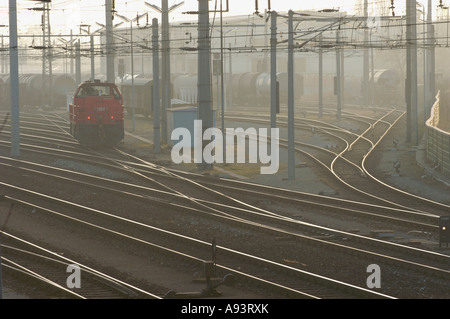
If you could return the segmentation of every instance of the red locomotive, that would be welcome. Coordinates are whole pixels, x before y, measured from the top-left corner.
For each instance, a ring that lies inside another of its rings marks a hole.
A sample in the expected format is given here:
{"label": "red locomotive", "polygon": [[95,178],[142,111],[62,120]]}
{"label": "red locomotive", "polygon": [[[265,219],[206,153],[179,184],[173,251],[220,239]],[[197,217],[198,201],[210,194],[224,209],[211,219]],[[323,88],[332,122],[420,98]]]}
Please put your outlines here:
{"label": "red locomotive", "polygon": [[121,141],[124,137],[124,111],[122,95],[119,89],[114,83],[96,81],[87,81],[79,85],[74,95],[73,102],[69,107],[70,113],[70,133],[82,144],[93,146],[94,145],[106,145],[111,146]]}

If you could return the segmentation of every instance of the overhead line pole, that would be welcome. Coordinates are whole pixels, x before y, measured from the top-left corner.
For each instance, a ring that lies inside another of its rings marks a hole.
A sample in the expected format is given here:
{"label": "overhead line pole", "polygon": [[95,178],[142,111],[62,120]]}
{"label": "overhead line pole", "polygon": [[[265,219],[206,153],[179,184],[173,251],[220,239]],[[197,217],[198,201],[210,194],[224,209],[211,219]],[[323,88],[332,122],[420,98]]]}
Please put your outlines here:
{"label": "overhead line pole", "polygon": [[161,122],[160,115],[160,107],[159,84],[159,47],[158,24],[158,19],[153,17],[152,24],[152,28],[153,30],[152,35],[153,57],[153,89],[152,93],[153,115],[153,131],[154,149],[154,153],[160,153],[160,142],[161,138],[160,123]]}
{"label": "overhead line pole", "polygon": [[271,16],[271,37],[270,41],[271,47],[271,54],[270,77],[271,79],[270,84],[271,95],[270,93],[271,100],[270,107],[270,118],[271,128],[276,128],[276,123],[277,101],[277,59],[276,55],[277,47],[277,39],[276,35],[277,29],[277,12],[272,10],[270,14]]}
{"label": "overhead line pole", "polygon": [[131,67],[132,95],[132,132],[135,132],[135,94],[134,75],[134,57],[133,38],[133,30],[132,21],[130,21],[130,35],[131,41],[130,39],[131,55]]}
{"label": "overhead line pole", "polygon": [[80,83],[81,85],[81,54],[80,43],[80,39],[78,39],[78,40],[75,44],[75,52],[76,50],[75,57],[75,75],[76,83],[77,87]]}
{"label": "overhead line pole", "polygon": [[[363,49],[363,93],[363,102],[365,107],[368,107],[369,103],[369,51],[368,47]],[[367,46],[369,42],[367,26],[367,20],[366,21],[366,27],[364,30],[364,45]],[[368,20],[368,0],[364,0],[364,17]]]}
{"label": "overhead line pole", "polygon": [[288,179],[293,180],[295,179],[295,140],[294,117],[294,51],[294,42],[293,15],[293,11],[291,10],[289,11],[288,32],[288,95]]}
{"label": "overhead line pole", "polygon": [[412,24],[411,22],[412,34],[412,66],[411,64],[412,72],[412,87],[411,91],[412,95],[412,117],[413,125],[412,123],[413,135],[413,142],[416,146],[418,142],[418,98],[417,87],[418,83],[417,68],[417,28],[416,24],[417,20],[417,15],[416,0],[410,0],[408,1],[413,2],[412,7],[411,13],[412,17],[411,16]]}
{"label": "overhead line pole", "polygon": [[166,109],[171,107],[171,87],[170,54],[170,41],[169,18],[169,13],[185,3],[183,1],[168,8],[168,0],[161,0],[161,8],[155,5],[145,2],[146,5],[152,8],[161,13],[162,45],[161,43],[162,57],[161,65],[162,69],[161,71],[162,89],[162,118],[161,122],[162,130],[162,140],[165,144],[167,141],[167,120]]}
{"label": "overhead line pole", "polygon": [[411,15],[410,10],[411,12],[411,6],[408,0],[406,0],[406,79],[405,88],[406,110],[406,142],[411,143],[412,136],[411,117],[411,95],[412,97],[411,90],[411,61],[412,55],[410,42],[411,40]]}
{"label": "overhead line pole", "polygon": [[436,92],[435,91],[435,58],[434,35],[434,25],[432,25],[432,0],[428,0],[427,11],[427,44],[428,48],[426,51],[426,67],[427,65],[426,81],[428,81],[428,98],[424,107],[424,122],[428,119],[431,111],[431,107],[434,102]]}
{"label": "overhead line pole", "polygon": [[[199,0],[198,21],[198,119],[202,121],[201,132],[194,132],[194,136],[200,133],[202,137],[206,129],[213,127],[213,113],[211,107],[211,103],[210,56],[209,18],[209,7],[208,0]],[[203,150],[207,143],[201,139],[199,143],[202,143],[200,152],[196,152],[200,145],[194,145],[194,162],[198,163],[200,169],[206,169],[211,168],[212,164],[208,165],[204,160],[203,155]],[[197,139],[194,137],[194,143],[198,143]]]}
{"label": "overhead line pole", "polygon": [[162,46],[161,44],[162,50],[162,141],[167,144],[167,117],[166,110],[171,107],[170,94],[170,57],[169,34],[169,17],[168,0],[162,0],[161,6],[162,20]]}
{"label": "overhead line pole", "polygon": [[[225,119],[224,111],[225,113],[224,90],[224,63],[223,40],[223,0],[220,0],[220,31],[221,35],[220,40],[220,62],[221,60],[220,67],[221,87],[220,91],[221,97],[221,123],[222,133],[225,137],[225,122],[224,117]],[[222,145],[223,163],[226,163],[226,159],[225,146],[226,142],[224,138],[222,140]]]}
{"label": "overhead line pole", "polygon": [[336,32],[336,85],[337,105],[337,120],[340,121],[341,119],[341,106],[342,100],[341,93],[341,54],[339,46],[340,46],[340,42],[339,29],[337,29]]}
{"label": "overhead line pole", "polygon": [[319,78],[318,76],[319,81],[318,85],[319,103],[319,118],[323,118],[323,58],[322,39],[322,34],[320,34],[319,39],[319,66],[318,64],[319,72]]}
{"label": "overhead line pole", "polygon": [[106,59],[107,77],[107,81],[114,83],[115,81],[115,77],[114,54],[114,48],[113,27],[112,25],[113,17],[112,0],[105,0],[105,16],[106,38]]}
{"label": "overhead line pole", "polygon": [[9,0],[9,18],[10,48],[10,88],[11,110],[11,156],[16,157],[20,156],[20,126],[19,103],[19,92],[18,69],[18,54],[17,31],[17,11],[16,0]]}
{"label": "overhead line pole", "polygon": [[90,55],[91,63],[91,81],[94,81],[95,77],[95,60],[94,51],[94,39],[93,35],[90,35],[90,51],[91,57]]}

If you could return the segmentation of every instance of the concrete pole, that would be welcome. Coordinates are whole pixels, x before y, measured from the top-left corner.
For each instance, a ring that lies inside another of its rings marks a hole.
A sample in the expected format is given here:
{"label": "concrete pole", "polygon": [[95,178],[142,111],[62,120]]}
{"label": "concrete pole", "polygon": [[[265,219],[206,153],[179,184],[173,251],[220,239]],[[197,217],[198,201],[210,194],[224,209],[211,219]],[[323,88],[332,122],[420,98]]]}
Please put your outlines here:
{"label": "concrete pole", "polygon": [[277,87],[277,60],[276,56],[277,40],[276,36],[277,28],[277,11],[271,11],[271,41],[270,39],[271,47],[271,66],[270,64],[271,89],[270,87],[271,92],[270,96],[271,100],[270,109],[270,118],[271,128],[276,128],[276,117],[277,99],[277,95],[276,91]]}
{"label": "concrete pole", "polygon": [[288,180],[295,180],[295,140],[294,117],[294,51],[294,39],[293,18],[293,11],[291,10],[289,11],[288,42]]}
{"label": "concrete pole", "polygon": [[115,81],[115,76],[114,53],[114,43],[113,34],[112,17],[113,19],[112,10],[112,0],[105,0],[105,15],[106,37],[106,57],[107,63],[106,61],[107,73],[107,81],[114,83]]}
{"label": "concrete pole", "polygon": [[152,38],[153,60],[153,89],[152,93],[153,115],[153,133],[154,149],[154,153],[160,153],[160,142],[161,138],[160,123],[160,106],[159,83],[159,50],[158,21],[156,17],[152,21]]}
{"label": "concrete pole", "polygon": [[[210,49],[209,26],[209,7],[208,0],[199,0],[198,31],[198,119],[202,121],[202,136],[206,129],[213,127],[213,113],[211,109],[211,90]],[[195,162],[199,164],[199,169],[209,169],[212,165],[208,165],[204,162],[203,155],[203,150],[207,143],[202,139],[201,153],[194,151]],[[198,149],[200,145],[194,145],[194,149]]]}
{"label": "concrete pole", "polygon": [[20,156],[20,126],[19,103],[19,92],[18,69],[18,52],[17,29],[17,11],[16,0],[9,0],[9,22],[10,44],[10,86],[11,108],[11,156],[16,157]]}
{"label": "concrete pole", "polygon": [[322,39],[322,33],[319,37],[319,81],[318,85],[319,103],[319,118],[323,118],[323,58]]}

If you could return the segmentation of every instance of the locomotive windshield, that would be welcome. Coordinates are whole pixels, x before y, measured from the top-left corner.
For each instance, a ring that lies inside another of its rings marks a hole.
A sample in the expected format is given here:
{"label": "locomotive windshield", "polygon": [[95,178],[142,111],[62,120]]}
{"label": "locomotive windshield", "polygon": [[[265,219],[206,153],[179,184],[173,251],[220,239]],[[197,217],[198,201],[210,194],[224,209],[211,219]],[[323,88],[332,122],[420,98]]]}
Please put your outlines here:
{"label": "locomotive windshield", "polygon": [[116,88],[112,88],[109,85],[85,85],[80,88],[80,89],[77,94],[76,97],[84,97],[105,96],[109,96],[113,95],[115,99],[120,99],[120,95]]}

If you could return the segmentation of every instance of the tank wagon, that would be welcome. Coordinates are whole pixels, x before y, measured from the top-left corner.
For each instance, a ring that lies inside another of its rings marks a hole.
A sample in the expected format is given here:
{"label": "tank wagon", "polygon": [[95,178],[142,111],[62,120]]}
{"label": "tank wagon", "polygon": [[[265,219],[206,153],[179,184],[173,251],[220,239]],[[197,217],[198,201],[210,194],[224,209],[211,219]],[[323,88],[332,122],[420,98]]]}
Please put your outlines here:
{"label": "tank wagon", "polygon": [[[65,74],[55,74],[51,77],[40,74],[19,74],[19,107],[26,106],[51,106],[53,103],[53,108],[60,108],[66,104],[66,97],[67,93],[73,93],[77,88],[76,83],[74,78]],[[10,107],[10,82],[9,75],[1,75],[0,78],[2,80],[0,84],[0,106],[2,109],[6,109]],[[44,85],[44,80],[47,84],[50,80],[52,83],[52,96],[50,93],[50,85]]]}
{"label": "tank wagon", "polygon": [[[231,79],[233,99],[233,104],[239,106],[265,106],[270,105],[270,93],[271,89],[270,80],[270,74],[261,72],[246,72],[242,73],[233,74]],[[193,104],[197,104],[197,75],[179,75],[173,79],[173,97]],[[285,71],[277,74],[278,90],[280,104],[287,105],[288,99],[288,75]],[[303,76],[300,74],[295,74],[294,93],[295,102],[299,101],[303,94]],[[216,94],[216,86],[212,85],[213,94]],[[225,82],[225,86],[228,86],[228,78]]]}

